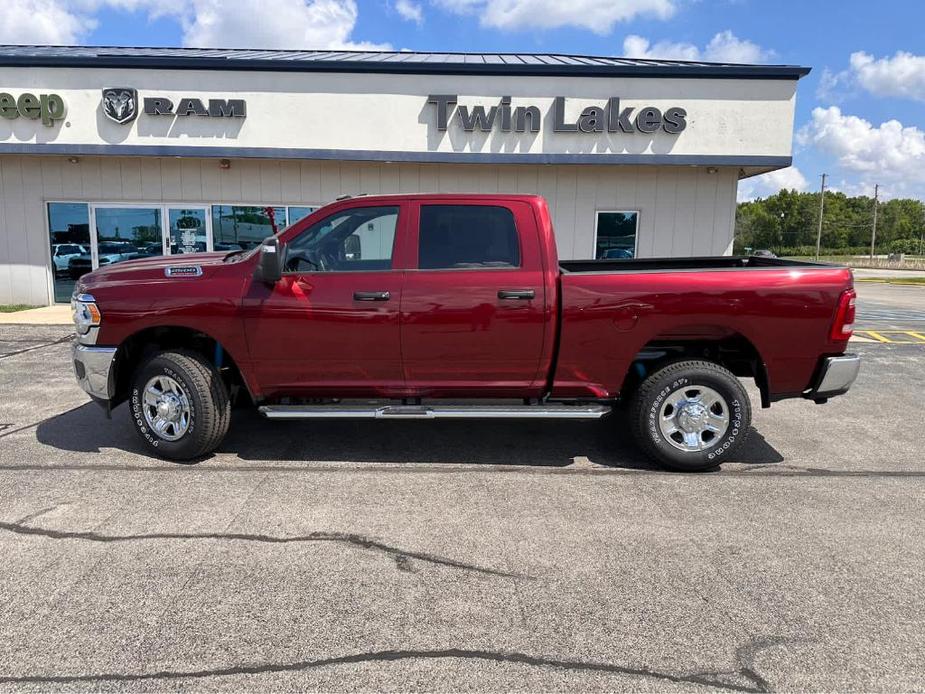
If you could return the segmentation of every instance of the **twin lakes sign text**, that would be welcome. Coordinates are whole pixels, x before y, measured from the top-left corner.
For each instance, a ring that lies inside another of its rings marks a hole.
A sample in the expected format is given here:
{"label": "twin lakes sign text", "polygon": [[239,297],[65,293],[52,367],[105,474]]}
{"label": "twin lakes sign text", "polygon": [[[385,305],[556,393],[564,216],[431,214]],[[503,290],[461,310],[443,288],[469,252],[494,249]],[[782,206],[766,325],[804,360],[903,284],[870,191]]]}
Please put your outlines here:
{"label": "twin lakes sign text", "polygon": [[[555,97],[552,110],[553,132],[562,133],[654,133],[660,130],[672,134],[682,133],[687,127],[687,111],[679,107],[672,107],[663,112],[658,108],[650,106],[637,109],[633,107],[621,108],[619,97],[610,97],[604,105],[585,107],[576,121],[570,122],[565,119],[565,97]],[[542,117],[539,107],[532,105],[511,107],[511,97],[503,96],[498,104],[489,107],[458,105],[458,95],[430,95],[426,102],[436,107],[438,131],[446,131],[453,116],[465,132],[490,132],[497,126],[503,132],[540,132]]]}

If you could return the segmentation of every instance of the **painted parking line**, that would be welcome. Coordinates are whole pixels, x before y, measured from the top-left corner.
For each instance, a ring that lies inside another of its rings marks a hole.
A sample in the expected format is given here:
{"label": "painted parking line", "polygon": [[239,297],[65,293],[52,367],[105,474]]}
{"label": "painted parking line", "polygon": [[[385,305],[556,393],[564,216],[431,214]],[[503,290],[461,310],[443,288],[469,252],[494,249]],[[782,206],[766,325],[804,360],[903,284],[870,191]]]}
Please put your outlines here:
{"label": "painted parking line", "polygon": [[920,344],[925,345],[925,333],[916,331],[900,330],[859,330],[855,332],[856,341],[871,342],[889,344]]}

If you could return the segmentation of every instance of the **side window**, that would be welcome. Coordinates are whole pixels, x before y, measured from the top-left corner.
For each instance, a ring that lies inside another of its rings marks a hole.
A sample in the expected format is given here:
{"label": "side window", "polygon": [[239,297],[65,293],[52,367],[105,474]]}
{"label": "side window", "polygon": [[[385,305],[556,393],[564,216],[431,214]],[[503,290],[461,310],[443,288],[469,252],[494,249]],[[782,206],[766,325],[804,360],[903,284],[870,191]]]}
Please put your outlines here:
{"label": "side window", "polygon": [[472,205],[422,205],[420,214],[419,253],[419,269],[510,268],[520,266],[520,252],[518,236],[512,212],[507,207]]}
{"label": "side window", "polygon": [[392,254],[399,209],[396,205],[377,207],[359,207],[338,212],[310,226],[286,245],[284,272],[367,271],[388,270],[392,268]]}

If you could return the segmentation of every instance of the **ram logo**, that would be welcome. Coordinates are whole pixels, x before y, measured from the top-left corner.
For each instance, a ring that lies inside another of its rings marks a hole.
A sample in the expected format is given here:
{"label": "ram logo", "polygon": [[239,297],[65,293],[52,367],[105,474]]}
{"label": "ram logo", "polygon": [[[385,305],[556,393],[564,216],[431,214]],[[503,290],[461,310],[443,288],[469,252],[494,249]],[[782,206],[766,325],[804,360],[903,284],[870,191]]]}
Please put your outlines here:
{"label": "ram logo", "polygon": [[138,102],[136,90],[131,88],[108,88],[102,90],[102,108],[105,115],[114,122],[121,124],[127,123],[135,119],[138,114],[137,106]]}

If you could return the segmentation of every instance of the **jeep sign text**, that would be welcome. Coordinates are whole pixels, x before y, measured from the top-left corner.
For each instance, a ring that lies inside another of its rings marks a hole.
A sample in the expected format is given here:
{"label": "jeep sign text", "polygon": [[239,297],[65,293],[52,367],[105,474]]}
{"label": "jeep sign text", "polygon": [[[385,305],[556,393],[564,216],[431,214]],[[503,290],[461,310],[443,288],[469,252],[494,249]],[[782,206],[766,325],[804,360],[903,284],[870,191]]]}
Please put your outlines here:
{"label": "jeep sign text", "polygon": [[34,120],[40,119],[45,126],[52,126],[55,121],[61,120],[65,117],[67,110],[64,100],[58,94],[43,94],[37,95],[26,92],[21,94],[18,98],[9,93],[0,92],[0,116],[11,120],[21,117]]}

